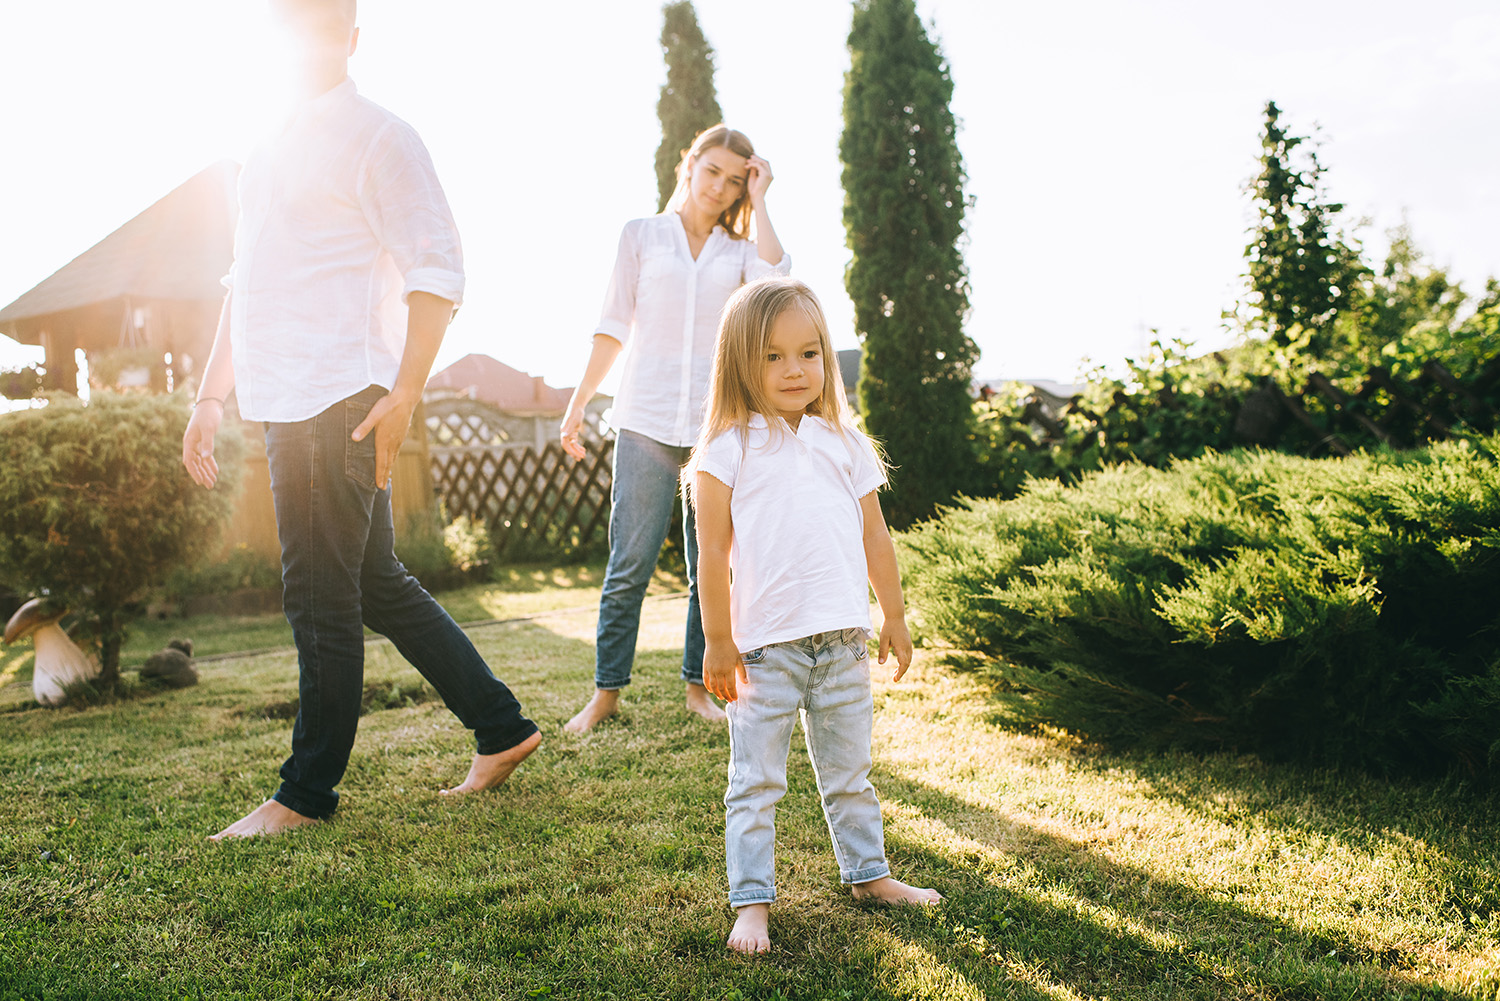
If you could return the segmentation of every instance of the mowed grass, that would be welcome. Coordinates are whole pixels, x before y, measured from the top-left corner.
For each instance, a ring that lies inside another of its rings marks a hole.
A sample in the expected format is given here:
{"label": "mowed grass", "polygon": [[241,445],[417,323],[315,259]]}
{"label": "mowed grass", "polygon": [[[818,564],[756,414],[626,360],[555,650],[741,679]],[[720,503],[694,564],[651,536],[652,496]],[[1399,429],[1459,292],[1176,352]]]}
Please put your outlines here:
{"label": "mowed grass", "polygon": [[[475,623],[545,614],[568,608],[585,609],[596,604],[604,570],[603,562],[572,566],[518,565],[496,569],[493,583],[472,585],[438,594],[439,599],[458,623]],[[132,625],[121,655],[121,672],[128,682],[150,654],[162,649],[171,639],[184,638],[193,640],[195,657],[211,659],[245,652],[292,648],[292,632],[280,611],[265,614],[144,617]],[[31,643],[24,641],[0,650],[0,705],[28,700],[33,654]],[[686,589],[686,580],[669,572],[658,572],[647,590],[651,598],[666,597]]]}
{"label": "mowed grass", "polygon": [[[817,999],[1500,998],[1500,805],[1457,788],[1401,784],[1238,759],[1102,754],[1059,736],[1016,734],[997,726],[983,688],[924,653],[901,685],[877,684],[876,784],[885,806],[888,853],[899,877],[940,889],[948,900],[935,910],[861,908],[839,884],[805,751],[793,747],[789,792],[778,816],[780,902],[773,908],[773,953],[756,959],[728,955],[722,832],[727,733],[685,713],[678,673],[683,600],[647,602],[637,672],[619,718],[580,738],[559,729],[590,692],[597,571],[530,572],[493,590],[485,617],[455,607],[456,619],[538,617],[471,629],[475,642],[544,730],[545,743],[501,791],[453,801],[436,792],[462,777],[472,745],[438,701],[381,710],[365,715],[335,820],[278,838],[215,844],[204,839],[271,793],[292,725],[268,711],[296,694],[295,656],[288,651],[203,663],[201,685],[81,711],[0,706],[0,998]],[[368,680],[409,688],[418,678],[387,644],[369,646]]]}

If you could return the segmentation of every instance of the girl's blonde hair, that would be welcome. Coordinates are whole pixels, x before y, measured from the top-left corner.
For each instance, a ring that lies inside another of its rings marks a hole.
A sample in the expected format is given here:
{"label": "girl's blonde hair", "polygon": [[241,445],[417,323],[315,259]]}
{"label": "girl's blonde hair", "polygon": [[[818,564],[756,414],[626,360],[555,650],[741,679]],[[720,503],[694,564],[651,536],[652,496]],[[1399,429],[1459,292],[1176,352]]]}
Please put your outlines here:
{"label": "girl's blonde hair", "polygon": [[882,450],[856,426],[844,392],[837,356],[832,347],[826,320],[817,297],[804,282],[781,275],[772,275],[744,285],[731,296],[724,308],[716,337],[713,363],[705,404],[705,415],[696,447],[681,476],[688,491],[696,474],[697,458],[715,437],[732,429],[739,429],[742,441],[748,443],[748,426],[752,413],[765,417],[774,441],[789,430],[764,392],[764,374],[773,327],[777,319],[788,310],[799,310],[816,329],[823,362],[823,384],[817,397],[807,406],[805,413],[821,417],[850,445],[855,435],[870,442],[883,472],[887,468]]}
{"label": "girl's blonde hair", "polygon": [[[686,201],[692,164],[705,150],[721,146],[746,159],[754,155],[754,147],[746,135],[719,123],[699,133],[688,150],[683,151],[682,158],[676,170],[677,183],[664,211],[676,211]],[[717,221],[732,239],[746,239],[749,235],[752,213],[747,182],[745,189],[732,205],[721,214]]]}

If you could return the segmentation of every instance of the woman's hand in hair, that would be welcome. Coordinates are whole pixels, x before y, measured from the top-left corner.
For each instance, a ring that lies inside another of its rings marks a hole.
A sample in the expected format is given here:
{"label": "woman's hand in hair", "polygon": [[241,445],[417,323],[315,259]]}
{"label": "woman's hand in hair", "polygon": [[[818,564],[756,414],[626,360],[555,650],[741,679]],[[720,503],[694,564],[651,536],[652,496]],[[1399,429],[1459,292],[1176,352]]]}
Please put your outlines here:
{"label": "woman's hand in hair", "polygon": [[769,162],[757,155],[753,155],[748,158],[747,165],[747,190],[753,204],[763,199],[774,177]]}

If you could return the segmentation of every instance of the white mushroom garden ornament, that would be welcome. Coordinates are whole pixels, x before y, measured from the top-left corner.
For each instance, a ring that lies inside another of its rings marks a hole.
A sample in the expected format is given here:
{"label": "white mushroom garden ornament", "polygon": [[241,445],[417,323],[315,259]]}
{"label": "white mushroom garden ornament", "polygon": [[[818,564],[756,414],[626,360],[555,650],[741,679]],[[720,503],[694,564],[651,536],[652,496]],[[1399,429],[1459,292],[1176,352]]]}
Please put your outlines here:
{"label": "white mushroom garden ornament", "polygon": [[57,706],[63,702],[66,686],[93,679],[101,672],[98,662],[78,647],[57,623],[67,611],[49,611],[43,598],[27,601],[10,619],[4,631],[3,642],[8,645],[28,635],[32,636],[35,649],[33,692],[38,702],[46,706]]}

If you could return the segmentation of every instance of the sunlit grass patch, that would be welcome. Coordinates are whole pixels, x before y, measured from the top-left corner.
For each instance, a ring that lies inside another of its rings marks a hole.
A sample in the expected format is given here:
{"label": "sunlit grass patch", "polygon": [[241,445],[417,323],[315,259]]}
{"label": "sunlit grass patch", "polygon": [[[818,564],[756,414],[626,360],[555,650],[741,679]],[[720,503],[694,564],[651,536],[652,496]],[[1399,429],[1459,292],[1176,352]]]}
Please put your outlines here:
{"label": "sunlit grass patch", "polygon": [[[204,663],[200,686],[80,712],[13,710],[0,716],[0,998],[264,998],[971,999],[1366,998],[1494,999],[1500,995],[1500,911],[1494,848],[1500,808],[1457,788],[1386,783],[1349,774],[1264,765],[1246,757],[1104,754],[1057,735],[1019,734],[997,726],[980,682],[920,658],[901,685],[878,684],[874,783],[884,802],[888,851],[897,876],[942,890],[948,900],[935,910],[890,910],[854,905],[840,884],[801,737],[793,739],[788,794],[778,813],[778,889],[771,954],[754,960],[728,955],[722,812],[728,734],[689,716],[678,676],[683,600],[647,603],[636,675],[617,718],[578,738],[559,730],[592,690],[594,613],[573,610],[475,627],[471,637],[545,731],[544,745],[499,793],[452,801],[437,792],[462,776],[472,745],[441,702],[399,697],[421,681],[387,643],[369,645],[366,681],[385,706],[364,716],[335,820],[270,840],[211,845],[203,839],[269,794],[288,748],[291,721],[253,710],[296,698],[296,656],[290,651]],[[565,610],[592,606],[596,586],[564,575],[566,587],[515,592]]]}

